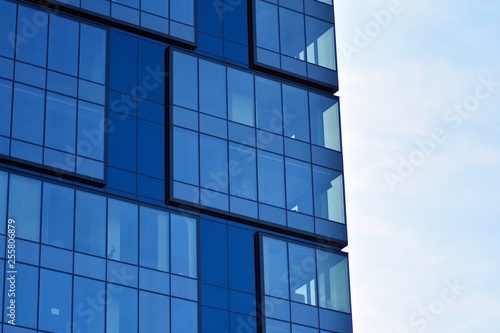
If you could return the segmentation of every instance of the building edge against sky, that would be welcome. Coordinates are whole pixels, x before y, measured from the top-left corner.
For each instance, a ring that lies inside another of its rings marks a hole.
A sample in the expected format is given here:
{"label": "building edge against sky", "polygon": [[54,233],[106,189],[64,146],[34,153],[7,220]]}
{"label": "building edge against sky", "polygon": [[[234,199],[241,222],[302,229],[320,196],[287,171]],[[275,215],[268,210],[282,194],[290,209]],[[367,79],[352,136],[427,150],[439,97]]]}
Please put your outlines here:
{"label": "building edge against sky", "polygon": [[347,245],[339,100],[332,94],[338,90],[333,2],[326,0],[64,0],[58,1],[0,0],[0,262],[2,318],[2,332],[161,332],[350,333],[352,326],[347,253],[340,251]]}

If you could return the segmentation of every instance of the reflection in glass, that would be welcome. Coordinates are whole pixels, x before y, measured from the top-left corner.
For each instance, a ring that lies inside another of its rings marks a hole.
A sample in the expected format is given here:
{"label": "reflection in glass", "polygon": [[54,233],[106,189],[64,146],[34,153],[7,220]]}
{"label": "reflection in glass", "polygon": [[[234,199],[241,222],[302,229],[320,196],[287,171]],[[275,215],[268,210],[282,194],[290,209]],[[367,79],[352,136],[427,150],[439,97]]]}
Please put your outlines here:
{"label": "reflection in glass", "polygon": [[104,161],[104,117],[104,109],[102,106],[82,101],[79,101],[78,112],[78,126],[77,149],[77,154],[81,156],[88,157],[100,161]]}
{"label": "reflection in glass", "polygon": [[98,305],[102,306],[106,303],[105,296],[105,284],[102,282],[77,276],[75,276],[74,279],[73,317],[74,327],[78,327],[78,330],[82,333],[104,333],[104,319],[105,311],[92,311],[87,302],[90,295],[93,295],[96,299]]}
{"label": "reflection in glass", "polygon": [[260,202],[280,207],[285,207],[285,192],[284,169],[284,165],[283,156],[262,151],[258,151],[258,175],[259,197]]}
{"label": "reflection in glass", "polygon": [[41,194],[41,183],[40,181],[11,174],[10,178],[9,201],[9,211],[8,216],[16,221],[16,225],[22,225],[22,228],[18,228],[16,232],[16,237],[39,242],[40,224]]}
{"label": "reflection in glass", "polygon": [[72,98],[49,92],[47,94],[45,126],[45,145],[52,148],[75,154],[76,121],[76,100]]}
{"label": "reflection in glass", "polygon": [[73,249],[73,232],[74,210],[74,190],[70,188],[55,185],[45,182],[43,186],[42,228],[42,242],[51,245],[68,249]]}
{"label": "reflection in glass", "polygon": [[237,144],[230,142],[229,150],[230,180],[231,189],[230,190],[231,194],[234,195],[255,201],[257,198],[257,193],[256,158],[255,149],[250,147]]}
{"label": "reflection in glass", "polygon": [[311,170],[311,164],[292,159],[286,157],[286,185],[287,205],[287,209],[298,212],[312,215],[313,211],[313,204]]}
{"label": "reflection in glass", "polygon": [[275,52],[279,52],[279,47],[278,40],[279,42],[278,31],[278,7],[267,2],[259,0],[255,1],[256,7],[256,41],[258,46]]}
{"label": "reflection in glass", "polygon": [[41,145],[43,142],[44,109],[45,95],[43,90],[16,83],[14,87],[14,106],[12,132],[14,138]]}
{"label": "reflection in glass", "polygon": [[138,218],[137,205],[112,199],[108,199],[108,243],[107,258],[130,263],[137,264],[138,238]]}
{"label": "reflection in glass", "polygon": [[339,117],[338,102],[333,98],[328,97],[313,93],[309,93],[310,102],[311,124],[311,129],[312,143],[334,150],[340,151],[340,128]]}
{"label": "reflection in glass", "polygon": [[200,112],[210,114],[222,118],[226,118],[226,71],[224,66],[208,61],[200,59],[199,62],[200,69],[199,67],[200,84],[199,88],[200,106]]}
{"label": "reflection in glass", "polygon": [[287,248],[286,242],[272,238],[264,237],[263,240],[263,262],[264,284],[264,294],[277,297],[289,299],[289,283],[291,283],[287,263],[288,263]]}
{"label": "reflection in glass", "polygon": [[170,330],[170,302],[169,297],[148,292],[140,291],[139,300],[139,333],[148,333],[152,332],[159,333],[168,333]]}
{"label": "reflection in glass", "polygon": [[285,136],[302,141],[309,142],[309,127],[308,104],[308,98],[306,90],[287,85],[282,85],[283,89],[283,101],[284,123],[284,132]]}
{"label": "reflection in glass", "polygon": [[227,141],[213,137],[201,134],[200,137],[200,180],[201,186],[215,191],[227,193],[229,184],[228,167]]}
{"label": "reflection in glass", "polygon": [[347,259],[346,257],[325,251],[317,250],[318,274],[318,290],[319,306],[329,309],[349,313],[350,311],[350,302],[348,278],[348,272]]}
{"label": "reflection in glass", "polygon": [[198,136],[197,132],[187,130],[182,128],[174,127],[173,130],[173,136],[175,139],[173,145],[173,177],[175,180],[195,185],[198,185],[199,180],[198,159]]}
{"label": "reflection in glass", "polygon": [[88,193],[87,192],[77,191],[76,194],[76,206],[75,239],[75,249],[82,252],[103,257],[105,256],[106,218],[106,197],[101,196]]}
{"label": "reflection in glass", "polygon": [[196,278],[197,276],[197,260],[196,225],[196,220],[183,216],[175,214],[171,214],[171,272],[175,274]]}
{"label": "reflection in glass", "polygon": [[283,133],[283,126],[282,122],[283,118],[281,104],[281,86],[279,82],[256,76],[255,80],[256,92],[256,108],[257,126],[258,128],[281,134]]}
{"label": "reflection in glass", "polygon": [[293,243],[289,243],[289,259],[290,281],[290,299],[297,302],[312,305],[317,305],[316,284],[316,261],[315,250],[310,247],[301,246]]}
{"label": "reflection in glass", "polygon": [[48,67],[53,70],[74,76],[77,76],[78,72],[78,55],[79,33],[79,23],[73,20],[67,19],[57,15],[50,15],[49,38]]}
{"label": "reflection in glass", "polygon": [[44,269],[40,269],[40,283],[39,318],[39,329],[49,332],[65,332],[67,324],[71,322],[72,279],[71,275]]}
{"label": "reflection in glass", "polygon": [[81,24],[80,55],[80,77],[92,81],[103,84],[105,84],[106,70],[106,30],[86,24]]}
{"label": "reflection in glass", "polygon": [[334,29],[332,24],[321,20],[306,16],[307,61],[314,64],[334,70],[336,70],[335,61],[334,38]]}
{"label": "reflection in glass", "polygon": [[144,207],[140,207],[140,265],[163,271],[169,271],[169,213]]}
{"label": "reflection in glass", "polygon": [[280,35],[281,53],[296,59],[305,60],[305,44],[304,21],[304,17],[302,14],[280,7],[279,14],[280,12]]}
{"label": "reflection in glass", "polygon": [[344,214],[344,196],[342,178],[342,174],[337,171],[317,166],[313,166],[314,198],[315,215],[322,218],[342,223],[345,223]]}
{"label": "reflection in glass", "polygon": [[138,299],[137,290],[108,283],[106,295],[112,295],[111,300],[107,300],[106,315],[106,333],[137,333],[137,311]]}
{"label": "reflection in glass", "polygon": [[228,119],[237,122],[250,126],[254,126],[254,82],[252,74],[231,68],[227,68],[228,84]]}

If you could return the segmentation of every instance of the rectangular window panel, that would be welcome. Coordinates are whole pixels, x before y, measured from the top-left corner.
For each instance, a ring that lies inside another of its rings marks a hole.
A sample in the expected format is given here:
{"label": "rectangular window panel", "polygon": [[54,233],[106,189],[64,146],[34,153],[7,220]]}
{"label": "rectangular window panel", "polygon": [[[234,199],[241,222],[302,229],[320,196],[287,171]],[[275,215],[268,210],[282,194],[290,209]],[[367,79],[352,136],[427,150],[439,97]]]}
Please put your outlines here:
{"label": "rectangular window panel", "polygon": [[74,154],[76,153],[75,149],[76,145],[75,139],[76,135],[76,122],[77,118],[76,113],[76,99],[57,94],[48,92],[47,96],[45,124],[45,145],[52,148]]}
{"label": "rectangular window panel", "polygon": [[256,12],[255,19],[257,20],[256,27],[256,36],[257,46],[276,52],[279,52],[279,43],[278,20],[278,7],[267,2],[259,0],[255,1],[256,6],[255,10]]}
{"label": "rectangular window panel", "polygon": [[219,192],[227,193],[229,184],[228,167],[227,141],[202,134],[200,137],[200,186]]}
{"label": "rectangular window panel", "polygon": [[71,321],[72,307],[72,279],[71,275],[44,269],[40,270],[40,292],[39,315],[39,329],[42,330],[52,332],[64,332]]}
{"label": "rectangular window panel", "polygon": [[333,253],[317,250],[318,276],[319,305],[322,307],[333,310],[349,313],[350,311],[350,302],[348,273],[347,258]]}
{"label": "rectangular window panel", "polygon": [[197,250],[196,227],[196,220],[183,216],[175,214],[171,214],[171,271],[172,273],[189,277],[196,278],[197,276]]}
{"label": "rectangular window panel", "polygon": [[104,143],[105,139],[104,126],[104,107],[99,105],[80,101],[78,108],[78,122],[77,145],[77,154],[81,156],[100,161],[104,161]]}
{"label": "rectangular window panel", "polygon": [[282,156],[262,151],[258,151],[258,175],[259,197],[260,202],[279,207],[285,207],[285,199],[284,162]]}
{"label": "rectangular window panel", "polygon": [[188,108],[194,110],[198,110],[198,96],[196,87],[198,86],[198,73],[197,58],[176,51],[173,55],[173,65],[176,70],[176,74],[173,79],[173,103],[176,105]]}
{"label": "rectangular window panel", "polygon": [[12,136],[17,139],[40,145],[43,145],[43,138],[44,128],[43,130],[44,118],[45,94],[43,90],[17,83],[14,86],[14,112],[12,122]]}
{"label": "rectangular window panel", "polygon": [[253,75],[236,69],[228,68],[227,72],[228,88],[228,119],[240,123],[250,126],[254,126],[254,82]]}
{"label": "rectangular window panel", "polygon": [[106,254],[106,198],[102,196],[92,194],[80,191],[76,191],[76,198],[75,233],[75,250],[94,255],[104,257]]}
{"label": "rectangular window panel", "polygon": [[169,271],[169,213],[144,207],[140,207],[140,265],[151,268],[163,271]]}
{"label": "rectangular window panel", "polygon": [[316,276],[316,263],[315,250],[310,247],[302,246],[292,243],[288,243],[289,251],[290,289],[290,299],[296,302],[312,305],[317,305],[317,296],[316,291],[317,287]]}
{"label": "rectangular window panel", "polygon": [[137,264],[138,248],[138,210],[137,205],[112,199],[108,199],[108,243],[107,258],[119,261],[126,262],[133,264]]}
{"label": "rectangular window panel", "polygon": [[138,294],[136,289],[126,288],[121,286],[108,283],[107,286],[107,292],[106,321],[106,333],[136,333],[138,330],[137,319]]}
{"label": "rectangular window panel", "polygon": [[74,190],[70,188],[55,185],[45,182],[43,186],[42,227],[42,242],[51,245],[68,249],[73,249],[73,232],[74,210]]}
{"label": "rectangular window panel", "polygon": [[338,151],[341,151],[340,142],[340,128],[338,102],[335,99],[313,93],[309,93],[310,102],[312,143],[321,146]]}
{"label": "rectangular window panel", "polygon": [[10,179],[9,204],[9,217],[15,220],[18,227],[16,234],[17,237],[37,242],[39,242],[40,229],[41,193],[41,183],[40,181],[11,174]]}
{"label": "rectangular window panel", "polygon": [[255,81],[256,91],[256,106],[257,128],[263,129],[269,131],[279,134],[283,134],[283,118],[281,100],[281,84],[278,82],[260,77],[256,77]]}
{"label": "rectangular window panel", "polygon": [[79,66],[80,70],[80,77],[85,79],[91,81],[103,84],[105,83],[106,71],[106,30],[86,24],[81,24],[80,29],[81,36],[80,39],[80,62]]}
{"label": "rectangular window panel", "polygon": [[[73,312],[73,327],[83,333],[104,333],[105,312],[104,309],[106,302],[106,291],[104,282],[93,280],[76,276],[74,277]],[[95,303],[88,304],[89,296],[90,299],[95,301]]]}
{"label": "rectangular window panel", "polygon": [[199,181],[199,176],[198,145],[198,134],[195,132],[176,127],[173,127],[173,134],[174,139],[173,154],[173,178],[176,180],[194,185],[198,185]]}
{"label": "rectangular window panel", "polygon": [[[16,326],[22,326],[36,329],[37,325],[38,301],[39,268],[23,264],[16,263],[16,268],[17,272],[16,277],[16,290],[15,294],[16,316],[16,320],[15,322]],[[5,302],[10,299],[8,296],[8,288],[5,288],[4,298]],[[7,314],[9,311],[5,305],[4,310],[4,320],[8,320]]]}
{"label": "rectangular window panel", "polygon": [[333,70],[336,70],[334,42],[334,29],[332,24],[321,20],[306,16],[306,27],[307,49],[307,61],[314,64]]}
{"label": "rectangular window panel", "polygon": [[47,41],[49,17],[47,13],[27,6],[18,6],[18,14],[17,35],[23,37],[17,44],[16,53],[16,59],[25,62],[42,67],[46,67],[47,55]]}
{"label": "rectangular window panel", "polygon": [[344,194],[342,178],[342,174],[337,171],[317,166],[313,166],[314,195],[315,215],[322,218],[342,223],[345,223],[344,212]]}
{"label": "rectangular window panel", "polygon": [[305,44],[304,21],[304,16],[299,13],[281,7],[279,11],[280,15],[280,33],[281,53],[288,56],[296,59],[305,60]]}
{"label": "rectangular window panel", "polygon": [[163,333],[170,333],[170,297],[151,293],[150,292],[140,291],[139,300],[139,333],[148,333],[152,332]]}
{"label": "rectangular window panel", "polygon": [[171,298],[171,326],[172,328],[171,333],[185,333],[198,332],[198,318],[197,303],[176,298]]}
{"label": "rectangular window panel", "polygon": [[16,15],[16,4],[8,1],[2,1],[0,4],[0,18],[2,23],[0,26],[0,36],[3,36],[0,39],[0,55],[5,57],[14,58],[14,51],[16,47],[15,37]]}
{"label": "rectangular window panel", "polygon": [[50,15],[48,62],[48,67],[53,70],[74,76],[77,76],[78,72],[79,23],[73,20],[67,19],[57,15]]}
{"label": "rectangular window panel", "polygon": [[210,114],[222,118],[226,118],[226,70],[224,66],[200,59],[199,64],[199,68],[200,84],[199,88],[200,106],[200,112]]}
{"label": "rectangular window panel", "polygon": [[288,283],[289,279],[288,264],[288,255],[286,242],[272,238],[266,237],[263,240],[263,262],[262,264],[264,280],[264,291],[266,295],[288,299],[289,297],[289,287]]}
{"label": "rectangular window panel", "polygon": [[0,172],[0,225],[0,234],[6,234],[6,225],[7,219],[6,215],[7,211],[7,200],[8,178],[8,174],[3,172]]}
{"label": "rectangular window panel", "polygon": [[294,211],[311,215],[313,214],[313,206],[312,183],[311,164],[292,159],[286,157],[286,185],[287,205],[287,209]]}
{"label": "rectangular window panel", "polygon": [[7,80],[0,79],[0,100],[2,101],[0,104],[0,135],[8,137],[10,136],[11,117],[12,101],[12,82]]}
{"label": "rectangular window panel", "polygon": [[229,143],[229,157],[231,194],[240,197],[256,201],[257,199],[257,186],[256,163],[256,153],[254,148],[233,143]]}
{"label": "rectangular window panel", "polygon": [[309,126],[308,103],[308,95],[306,90],[287,85],[282,85],[283,95],[284,128],[284,133],[287,137],[307,142],[309,142]]}

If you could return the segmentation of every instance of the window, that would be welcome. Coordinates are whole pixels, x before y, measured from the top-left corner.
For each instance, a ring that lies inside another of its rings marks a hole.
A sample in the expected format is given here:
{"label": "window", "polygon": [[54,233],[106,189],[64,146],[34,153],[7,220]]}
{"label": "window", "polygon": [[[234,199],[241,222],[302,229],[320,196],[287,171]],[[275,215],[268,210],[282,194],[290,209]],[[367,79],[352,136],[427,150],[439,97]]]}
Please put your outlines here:
{"label": "window", "polygon": [[8,216],[16,221],[16,224],[24,226],[16,231],[16,237],[33,241],[39,242],[40,228],[41,196],[41,182],[36,180],[15,175],[11,175],[10,178],[9,203]]}
{"label": "window", "polygon": [[162,271],[169,271],[169,216],[167,212],[157,210],[145,207],[140,207],[140,265]]}
{"label": "window", "polygon": [[73,250],[74,199],[75,195],[73,189],[48,183],[44,183],[43,188],[42,223],[42,243]]}
{"label": "window", "polygon": [[119,261],[127,262],[133,264],[137,264],[138,248],[138,210],[137,205],[112,199],[108,199],[108,243],[107,258]]}
{"label": "window", "polygon": [[39,313],[39,329],[41,330],[53,332],[62,332],[66,330],[68,323],[71,323],[71,308],[72,279],[71,275],[44,269],[40,269],[40,297],[38,309]]}

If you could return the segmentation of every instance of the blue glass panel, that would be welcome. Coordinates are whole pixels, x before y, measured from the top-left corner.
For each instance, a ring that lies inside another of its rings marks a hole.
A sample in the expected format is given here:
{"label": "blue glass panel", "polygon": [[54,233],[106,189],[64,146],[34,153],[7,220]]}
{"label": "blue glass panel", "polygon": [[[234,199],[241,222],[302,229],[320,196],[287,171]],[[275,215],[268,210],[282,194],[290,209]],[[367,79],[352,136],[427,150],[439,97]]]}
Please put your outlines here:
{"label": "blue glass panel", "polygon": [[114,60],[110,62],[109,69],[110,78],[109,79],[111,89],[125,93],[130,94],[137,85],[137,69],[135,65],[131,67],[131,64],[136,64],[138,55],[137,54],[138,43],[136,37],[112,31],[110,35],[110,59]]}
{"label": "blue glass panel", "polygon": [[135,8],[139,8],[140,0],[114,0],[115,3],[123,4],[123,5]]}
{"label": "blue glass panel", "polygon": [[81,24],[80,41],[80,69],[79,76],[82,78],[99,83],[104,84],[106,76],[106,30],[85,24]]}
{"label": "blue glass panel", "polygon": [[10,155],[10,138],[0,136],[0,154],[6,155]]}
{"label": "blue glass panel", "polygon": [[304,5],[303,1],[289,0],[280,0],[279,3],[280,6],[289,8],[290,9],[300,12],[303,12],[304,10],[303,5]]}
{"label": "blue glass panel", "polygon": [[136,205],[117,200],[109,199],[108,202],[108,245],[107,258],[135,264],[137,263],[138,249],[138,210]]}
{"label": "blue glass panel", "polygon": [[146,333],[155,332],[162,333],[166,333],[170,332],[170,301],[169,297],[142,291],[140,291],[139,302],[139,333]]}
{"label": "blue glass panel", "polygon": [[164,125],[165,113],[165,107],[161,104],[156,103],[145,100],[138,104],[138,116],[143,119],[159,123]]}
{"label": "blue glass panel", "polygon": [[237,122],[250,126],[254,126],[254,81],[253,76],[249,73],[231,68],[227,68],[228,86],[228,119]]}
{"label": "blue glass panel", "polygon": [[285,155],[291,157],[308,162],[311,162],[311,146],[308,144],[304,142],[293,139],[285,138]]}
{"label": "blue glass panel", "polygon": [[266,296],[264,298],[264,306],[265,316],[279,320],[290,321],[290,302],[282,299]]}
{"label": "blue glass panel", "polygon": [[168,12],[169,14],[168,8],[169,10],[168,1],[162,0],[142,0],[141,3],[141,10],[156,14],[164,17],[167,18],[169,17]]}
{"label": "blue glass panel", "polygon": [[[0,26],[0,36],[3,36],[0,39],[0,55],[12,58],[14,58],[15,41],[16,29],[16,9],[17,5],[14,3],[6,1],[2,1],[0,4],[0,20],[2,23]],[[21,39],[17,42],[19,43],[23,40]]]}
{"label": "blue glass panel", "polygon": [[313,166],[314,196],[315,215],[322,218],[344,223],[344,196],[342,174],[337,171],[316,166]]}
{"label": "blue glass panel", "polygon": [[172,36],[192,42],[194,42],[194,36],[195,32],[193,27],[188,25],[182,24],[175,21],[170,21],[170,33]]}
{"label": "blue glass panel", "polygon": [[280,18],[280,37],[281,53],[296,59],[305,60],[305,43],[304,20],[304,16],[301,14],[281,7],[279,10]]}
{"label": "blue glass panel", "polygon": [[285,207],[285,192],[284,169],[283,157],[278,155],[262,151],[258,151],[258,175],[259,197],[259,202],[280,207]]}
{"label": "blue glass panel", "polygon": [[[250,315],[246,312],[243,317],[241,314],[230,313],[230,332],[234,332],[257,333],[257,321],[255,317]],[[254,309],[251,313],[255,313]]]}
{"label": "blue glass panel", "polygon": [[198,134],[195,132],[175,127],[173,129],[173,136],[175,139],[173,143],[173,179],[195,185],[198,185],[199,176],[198,165]]}
{"label": "blue glass panel", "polygon": [[228,130],[229,134],[229,138],[231,141],[235,141],[245,145],[256,146],[256,132],[253,127],[245,126],[237,123],[229,122],[229,126]]}
{"label": "blue glass panel", "polygon": [[47,89],[67,95],[74,97],[78,96],[77,95],[77,79],[74,77],[58,73],[52,71],[48,71],[47,76]]}
{"label": "blue glass panel", "polygon": [[210,54],[212,58],[219,59],[217,60],[222,60],[223,56],[223,41],[221,38],[206,34],[202,33],[203,32],[198,31],[198,41],[197,54]]}
{"label": "blue glass panel", "polygon": [[81,0],[81,7],[85,9],[87,9],[94,12],[108,16],[110,15],[110,2],[108,1],[101,1],[97,2],[94,0]]}
{"label": "blue glass panel", "polygon": [[165,200],[165,180],[159,180],[155,178],[147,177],[139,174],[137,177],[137,192],[139,196],[151,198],[164,202]]}
{"label": "blue glass panel", "polygon": [[312,247],[301,246],[293,243],[289,243],[289,267],[290,273],[289,277],[290,285],[290,299],[296,302],[312,305],[317,305],[317,292],[316,269],[316,260],[315,251]]}
{"label": "blue glass panel", "polygon": [[193,130],[198,131],[198,119],[199,113],[195,111],[191,111],[191,110],[175,106],[172,106],[172,124],[189,129]]}
{"label": "blue glass panel", "polygon": [[71,75],[76,76],[78,72],[78,56],[79,34],[79,23],[75,21],[64,18],[60,16],[50,15],[49,41],[48,60],[48,68]]}
{"label": "blue glass panel", "polygon": [[164,145],[165,141],[164,132],[164,126],[146,121],[138,120],[138,136],[139,140],[137,158],[138,172],[153,177],[160,178],[164,178],[165,173],[164,152],[165,152]]}
{"label": "blue glass panel", "polygon": [[177,276],[178,275],[171,275],[171,296],[197,301],[198,297],[198,284],[197,280],[189,278]]}
{"label": "blue glass panel", "polygon": [[140,265],[143,266],[164,271],[169,271],[169,213],[145,207],[140,207]]}
{"label": "blue glass panel", "polygon": [[69,249],[73,249],[73,232],[74,210],[74,190],[70,188],[55,185],[48,183],[44,183],[43,188],[42,226],[42,242],[48,244]]}
{"label": "blue glass panel", "polygon": [[242,45],[248,45],[248,27],[247,18],[248,20],[247,6],[246,2],[242,1],[223,1],[224,13],[224,23],[223,21],[224,29],[224,39],[232,41]]}
{"label": "blue glass panel", "polygon": [[[22,264],[16,263],[17,274],[15,274],[15,310],[16,314],[15,323],[18,326],[23,326],[33,328],[37,328],[38,296],[38,285],[39,283],[38,268]],[[5,300],[4,315],[5,320],[8,320],[7,314],[9,310],[6,303],[13,297],[8,297],[9,288],[7,288],[7,276],[6,279],[6,284],[4,300]]]}
{"label": "blue glass panel", "polygon": [[270,50],[277,52],[279,52],[278,23],[278,7],[276,6],[260,0],[256,0],[255,3],[255,8],[256,14],[255,18],[256,22],[256,42],[257,46]]}
{"label": "blue glass panel", "polygon": [[11,156],[19,159],[23,159],[29,161],[40,164],[42,163],[42,147],[37,145],[15,140],[11,140]]}
{"label": "blue glass panel", "polygon": [[76,159],[75,155],[69,153],[65,153],[60,151],[47,148],[43,148],[44,154],[43,164],[52,168],[52,171],[56,172],[56,176],[60,177],[66,173],[66,172],[70,172],[75,173]]}
{"label": "blue glass panel", "polygon": [[130,265],[110,260],[107,260],[107,281],[113,283],[136,288],[138,287],[138,267],[135,265]]}
{"label": "blue glass panel", "polygon": [[79,80],[78,85],[78,98],[103,105],[105,104],[105,86],[99,84],[84,80]]}
{"label": "blue glass panel", "polygon": [[230,161],[230,174],[231,194],[244,198],[252,200],[257,200],[257,187],[256,164],[256,156],[255,149],[247,146],[231,143],[229,144]]}
{"label": "blue glass panel", "polygon": [[197,243],[196,220],[183,216],[175,214],[171,214],[171,272],[180,275],[195,278],[197,277]]}
{"label": "blue glass panel", "polygon": [[40,259],[40,244],[17,239],[16,242],[16,260],[21,262],[38,266]]}
{"label": "blue glass panel", "polygon": [[89,159],[78,157],[77,160],[77,167],[76,172],[80,174],[85,175],[92,179],[99,180],[104,180],[104,163]]}
{"label": "blue glass panel", "polygon": [[223,34],[222,32],[223,26],[223,13],[224,9],[222,0],[217,0],[215,1],[197,1],[198,5],[197,9],[199,13],[203,13],[203,15],[198,15],[197,22],[198,30],[204,32],[208,34],[222,38]]}
{"label": "blue glass panel", "polygon": [[283,136],[279,135],[269,132],[260,130],[257,130],[257,147],[283,156]]}
{"label": "blue glass panel", "polygon": [[279,82],[270,80],[258,76],[255,78],[256,100],[256,107],[257,127],[261,129],[267,130],[275,133],[282,134],[283,130],[283,117],[281,105],[281,86]]}
{"label": "blue glass panel", "polygon": [[331,97],[321,95],[314,93],[309,93],[310,103],[311,125],[311,131],[312,143],[334,150],[340,151],[340,129],[338,103],[337,100]]}
{"label": "blue glass panel", "polygon": [[309,125],[307,92],[306,90],[287,85],[282,85],[283,93],[284,131],[284,135],[290,138],[309,142]]}
{"label": "blue glass panel", "polygon": [[137,174],[132,172],[125,171],[120,169],[109,167],[108,170],[108,178],[107,180],[108,188],[111,188],[130,193],[134,193],[133,199],[135,198],[135,194],[137,190]]}
{"label": "blue glass panel", "polygon": [[0,103],[0,134],[9,137],[10,135],[11,118],[12,100],[12,82],[6,80],[0,79],[0,99],[3,103]]}
{"label": "blue glass panel", "polygon": [[173,103],[193,110],[198,110],[198,92],[196,88],[198,85],[198,73],[197,58],[195,57],[178,52],[173,52],[173,66],[174,70],[173,85]]}
{"label": "blue glass panel", "polygon": [[254,251],[254,230],[247,230],[234,227],[228,227],[228,244],[229,266],[229,285],[230,289],[251,293],[255,293]]}
{"label": "blue glass panel", "polygon": [[8,183],[8,174],[3,172],[0,172],[0,225],[0,234],[6,234],[6,225],[7,199],[8,191],[7,193]]}
{"label": "blue glass panel", "polygon": [[292,333],[318,333],[318,329],[305,326],[300,325],[292,324]]}
{"label": "blue glass panel", "polygon": [[41,194],[41,183],[40,181],[11,174],[10,178],[9,203],[9,209],[8,216],[16,221],[16,224],[22,225],[22,228],[17,228],[16,237],[39,242],[40,226]]}
{"label": "blue glass panel", "polygon": [[11,79],[13,78],[14,65],[14,61],[13,60],[2,57],[0,57],[0,77]]}
{"label": "blue glass panel", "polygon": [[106,332],[137,333],[138,329],[137,321],[138,321],[137,315],[138,297],[136,289],[127,288],[111,284],[107,284]]}
{"label": "blue glass panel", "polygon": [[205,135],[200,135],[200,185],[206,188],[217,191],[227,193],[228,191],[229,180],[228,173],[228,162],[227,141],[209,136]]}
{"label": "blue glass panel", "polygon": [[45,88],[46,80],[45,75],[46,77],[46,70],[42,68],[35,66],[16,61],[15,66],[15,79],[16,81],[41,88]]}
{"label": "blue glass panel", "polygon": [[108,164],[125,170],[136,171],[136,166],[137,162],[136,153],[137,137],[136,139],[137,128],[137,119],[113,112],[108,112],[110,125],[108,133]]}
{"label": "blue glass panel", "polygon": [[148,29],[154,30],[161,33],[165,34],[169,34],[169,20],[166,19],[162,17],[150,14],[146,12],[142,11],[140,14],[141,23],[141,27]]}
{"label": "blue glass panel", "polygon": [[201,291],[201,298],[202,304],[212,307],[228,310],[229,308],[229,296],[228,289],[216,287],[209,285],[202,284]]}
{"label": "blue glass panel", "polygon": [[347,258],[346,256],[319,250],[317,250],[318,274],[318,290],[319,306],[325,308],[346,313],[350,313],[350,306],[349,283]]}
{"label": "blue glass panel", "polygon": [[332,70],[336,70],[335,50],[334,29],[333,24],[325,21],[316,19],[306,15],[306,31],[307,53],[307,62],[315,64]]}
{"label": "blue glass panel", "polygon": [[120,5],[112,1],[111,6],[112,4],[111,12],[111,16],[116,19],[137,25],[139,24],[140,17],[139,12],[138,10],[129,7],[123,6]]}
{"label": "blue glass panel", "polygon": [[264,275],[264,294],[289,299],[289,293],[289,274],[287,262],[287,246],[286,242],[268,237],[264,237],[262,246],[263,252],[263,259],[262,268]]}
{"label": "blue glass panel", "polygon": [[[66,250],[49,246],[41,245],[41,266],[48,268],[65,272],[72,273],[73,271],[73,252]],[[57,258],[57,260],[53,259]]]}
{"label": "blue glass panel", "polygon": [[198,324],[197,303],[176,298],[171,298],[171,333],[177,333],[198,332]]}
{"label": "blue glass panel", "polygon": [[266,317],[265,324],[265,332],[268,333],[279,333],[290,332],[290,324],[289,322],[285,322],[272,319],[267,319]]}
{"label": "blue glass panel", "polygon": [[307,163],[292,159],[286,157],[286,185],[287,205],[287,209],[298,212],[312,215],[313,211],[312,178],[311,171],[311,165]]}
{"label": "blue glass panel", "polygon": [[292,322],[296,323],[315,327],[319,327],[319,322],[318,307],[314,306],[307,305],[299,303],[291,302],[291,318]]}
{"label": "blue glass panel", "polygon": [[202,325],[202,332],[228,332],[229,320],[229,312],[220,310],[207,307],[202,307],[202,317],[201,321]]}
{"label": "blue glass panel", "polygon": [[19,6],[18,11],[17,36],[18,36],[16,55],[16,59],[22,61],[27,62],[42,67],[46,67],[47,53],[47,41],[48,13],[25,6]]}
{"label": "blue glass panel", "polygon": [[141,99],[140,101],[142,104],[142,99],[152,100],[159,103],[163,103],[164,101],[166,74],[165,71],[165,44],[161,44],[147,40],[139,39],[138,73],[139,83],[138,81],[139,86],[137,94]]}
{"label": "blue glass panel", "polygon": [[227,139],[227,121],[223,119],[218,118],[203,114],[200,114],[199,117],[200,132],[208,134],[225,139]]}
{"label": "blue glass panel", "polygon": [[139,268],[139,288],[142,289],[164,294],[169,294],[170,290],[169,286],[170,274],[157,271],[143,268]]}
{"label": "blue glass panel", "polygon": [[201,225],[200,242],[201,250],[200,254],[201,268],[201,277],[203,282],[219,286],[226,287],[228,283],[227,250],[227,230],[226,226],[219,223],[213,222],[206,220],[202,220]]}
{"label": "blue glass panel", "polygon": [[255,312],[256,303],[256,299],[255,295],[233,291],[231,290],[229,293],[230,308],[231,312],[235,312],[243,314],[249,314]]}
{"label": "blue glass panel", "polygon": [[71,322],[72,279],[71,275],[62,273],[55,272],[50,270],[42,269],[40,272],[40,288],[39,321],[39,329],[52,332],[61,332],[65,330],[67,324]]}
{"label": "blue glass panel", "polygon": [[194,0],[170,0],[170,19],[190,25],[194,25]]}
{"label": "blue glass panel", "polygon": [[48,92],[47,95],[46,105],[45,132],[45,145],[52,148],[75,154],[76,134],[76,100],[72,98],[57,94]]}
{"label": "blue glass panel", "polygon": [[102,282],[76,276],[75,275],[74,280],[73,317],[74,328],[81,331],[81,333],[104,333],[104,316],[105,312],[104,310],[106,302],[106,293],[105,284]]}
{"label": "blue glass panel", "polygon": [[76,198],[75,232],[75,250],[98,256],[105,256],[106,211],[106,197],[96,195],[80,191],[76,191]]}
{"label": "blue glass panel", "polygon": [[78,253],[74,253],[74,272],[75,274],[93,278],[101,280],[105,280],[106,276],[105,277],[106,267],[106,262],[104,259],[93,256],[86,255]]}
{"label": "blue glass panel", "polygon": [[97,160],[102,161],[104,158],[105,126],[104,121],[104,107],[95,104],[79,101],[78,106],[78,124],[77,147],[77,154],[81,156],[88,157]]}
{"label": "blue glass panel", "polygon": [[238,43],[234,43],[224,39],[224,57],[226,61],[230,62],[235,63],[239,66],[243,65],[245,67],[249,67],[249,61],[248,57],[249,55],[249,51],[248,46],[245,46]]}
{"label": "blue glass panel", "polygon": [[199,67],[200,84],[199,88],[200,104],[200,111],[215,116],[222,118],[226,118],[226,71],[224,66],[211,62],[203,60],[199,60]]}
{"label": "blue glass panel", "polygon": [[38,144],[42,144],[43,140],[44,108],[44,91],[39,89],[20,84],[15,84],[14,99],[13,125],[12,132],[13,137],[22,140]]}

